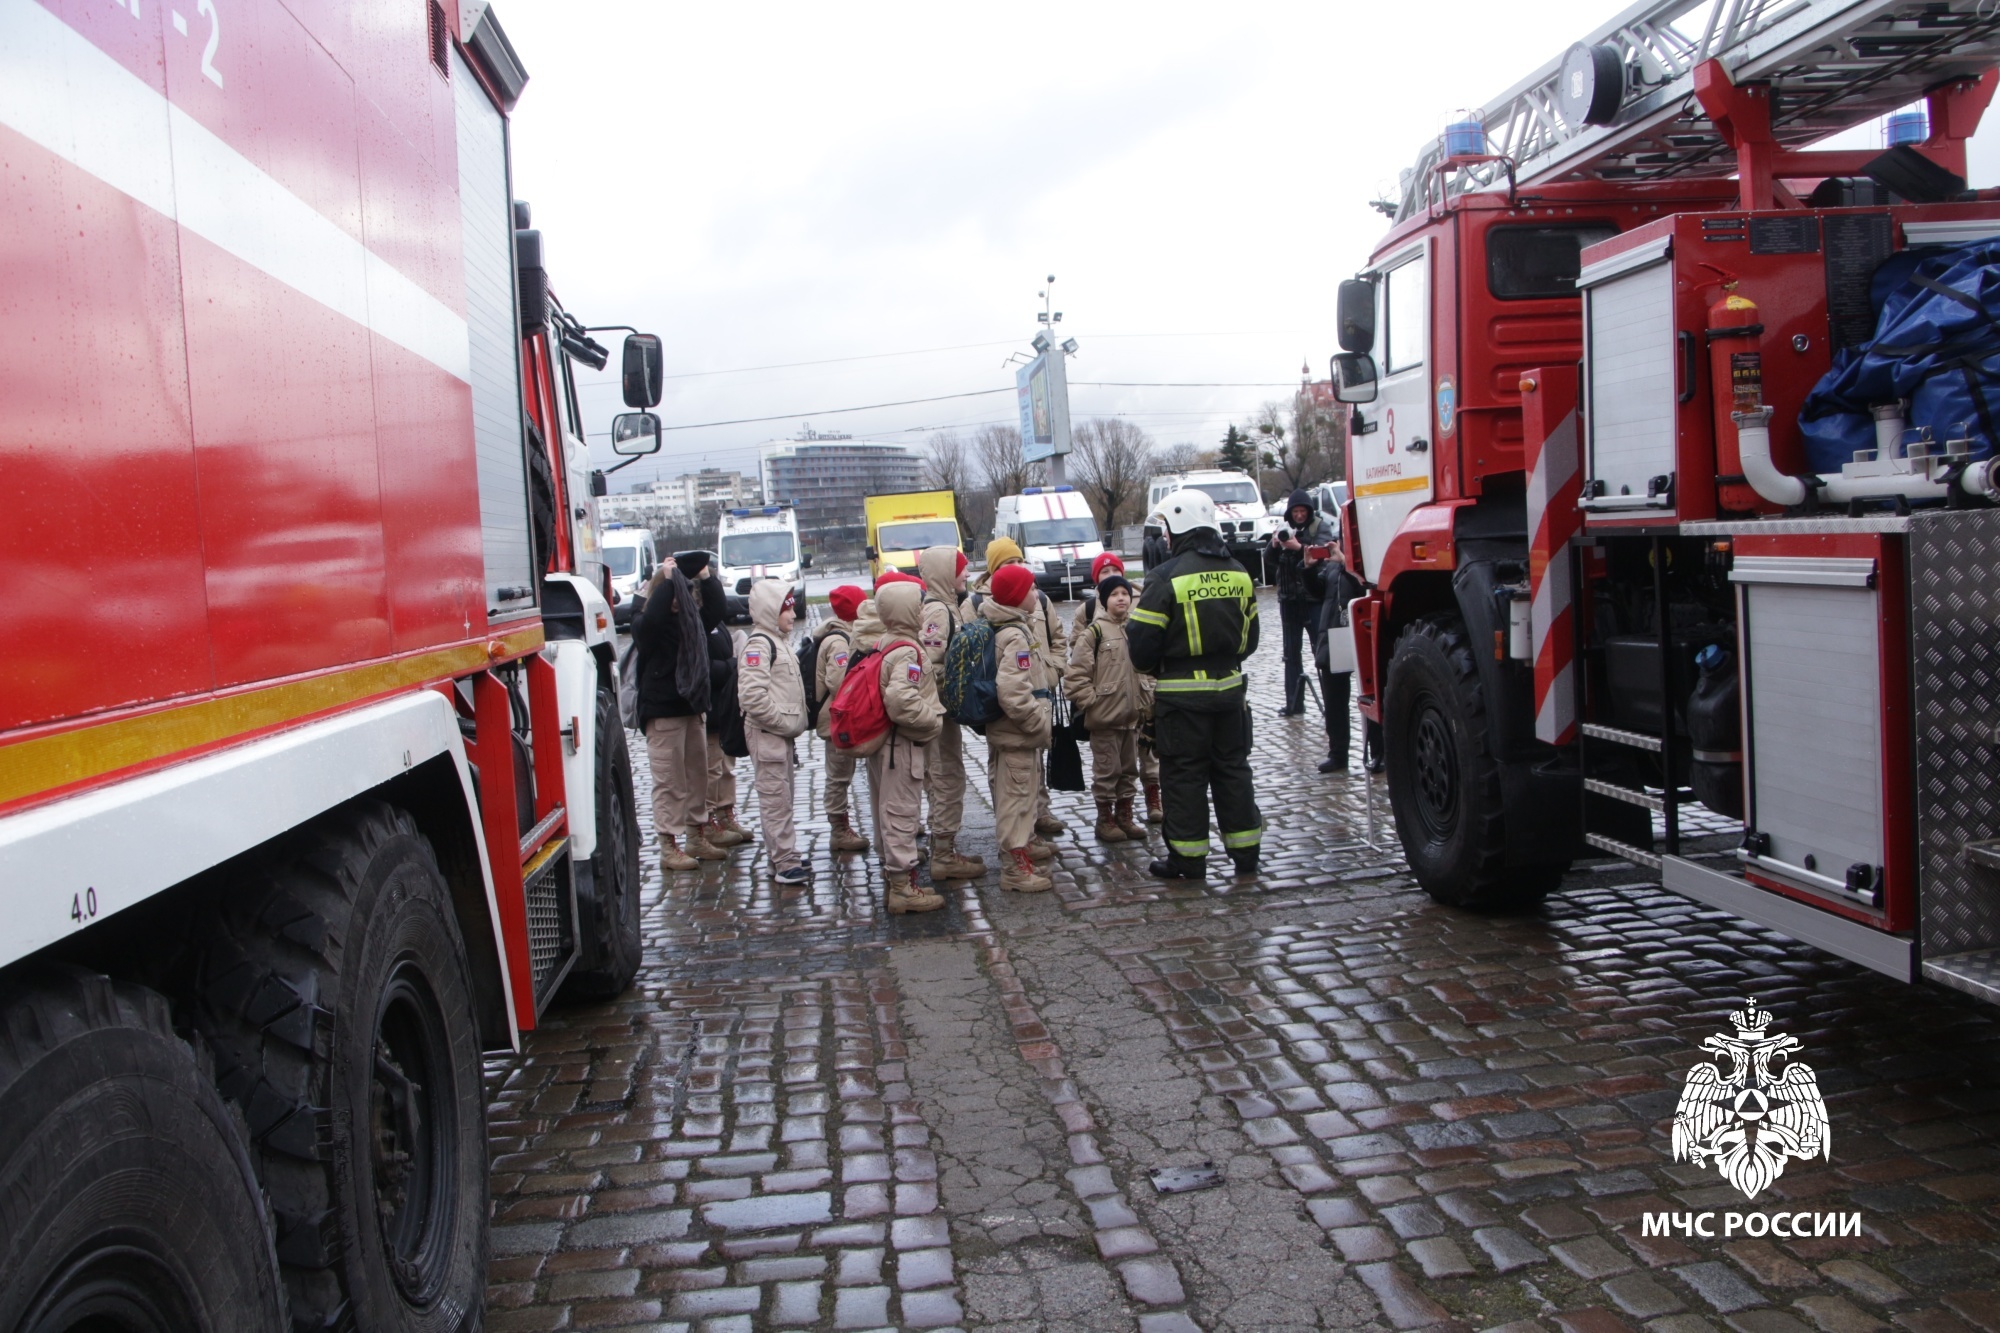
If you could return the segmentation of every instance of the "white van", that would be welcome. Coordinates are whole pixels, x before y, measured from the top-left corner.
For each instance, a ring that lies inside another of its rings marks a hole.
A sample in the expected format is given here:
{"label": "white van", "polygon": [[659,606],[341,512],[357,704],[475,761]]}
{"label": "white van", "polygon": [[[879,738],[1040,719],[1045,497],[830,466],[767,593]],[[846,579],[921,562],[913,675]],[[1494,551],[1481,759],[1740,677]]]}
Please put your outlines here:
{"label": "white van", "polygon": [[1068,485],[1026,488],[1021,494],[998,498],[993,536],[1007,537],[1021,547],[1026,564],[1031,568],[1041,589],[1057,599],[1074,595],[1089,583],[1091,564],[1104,550],[1096,521],[1085,498]]}
{"label": "white van", "polygon": [[795,586],[802,610],[805,591],[803,570],[810,566],[810,557],[801,551],[796,511],[790,502],[753,508],[737,508],[724,511],[719,518],[717,540],[717,574],[728,592],[746,596],[753,582],[767,578],[783,579]]}
{"label": "white van", "polygon": [[1222,470],[1201,470],[1155,476],[1149,482],[1148,513],[1152,512],[1166,495],[1183,488],[1200,490],[1214,500],[1220,534],[1233,556],[1255,575],[1265,578],[1264,557],[1270,538],[1280,524],[1277,516],[1267,511],[1255,480],[1245,473]]}
{"label": "white van", "polygon": [[610,575],[612,589],[615,594],[613,609],[614,622],[621,626],[629,623],[632,613],[632,599],[651,577],[659,560],[652,533],[647,528],[626,526],[617,522],[603,524],[600,536],[600,554]]}

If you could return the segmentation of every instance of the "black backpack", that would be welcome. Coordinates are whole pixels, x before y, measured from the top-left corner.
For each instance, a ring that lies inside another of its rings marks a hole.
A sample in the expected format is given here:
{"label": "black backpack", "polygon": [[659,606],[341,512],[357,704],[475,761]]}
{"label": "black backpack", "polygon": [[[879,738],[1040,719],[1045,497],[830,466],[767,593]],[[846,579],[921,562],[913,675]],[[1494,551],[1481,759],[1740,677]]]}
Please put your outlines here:
{"label": "black backpack", "polygon": [[820,714],[827,701],[819,698],[818,691],[819,654],[825,638],[838,634],[851,646],[852,638],[850,631],[836,627],[823,636],[807,635],[798,648],[796,654],[806,700],[807,731],[816,731]]}

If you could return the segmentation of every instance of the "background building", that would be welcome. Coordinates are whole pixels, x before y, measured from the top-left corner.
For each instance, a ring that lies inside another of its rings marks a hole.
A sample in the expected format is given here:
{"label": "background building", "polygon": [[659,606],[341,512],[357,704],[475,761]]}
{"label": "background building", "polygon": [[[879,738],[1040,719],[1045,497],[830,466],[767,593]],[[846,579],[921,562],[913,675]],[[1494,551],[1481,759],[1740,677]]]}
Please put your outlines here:
{"label": "background building", "polygon": [[769,443],[761,449],[760,470],[765,503],[790,502],[796,506],[802,539],[808,549],[823,553],[857,552],[865,543],[864,496],[923,489],[923,461],[913,449],[898,443],[856,440],[846,435],[814,432],[809,429],[796,439]]}
{"label": "background building", "polygon": [[762,491],[757,477],[717,468],[707,468],[673,478],[655,481],[635,492],[601,497],[598,503],[601,519],[648,527],[663,539],[687,538],[670,543],[680,547],[702,544],[694,539],[704,534],[712,540],[717,514],[727,508],[762,504]]}

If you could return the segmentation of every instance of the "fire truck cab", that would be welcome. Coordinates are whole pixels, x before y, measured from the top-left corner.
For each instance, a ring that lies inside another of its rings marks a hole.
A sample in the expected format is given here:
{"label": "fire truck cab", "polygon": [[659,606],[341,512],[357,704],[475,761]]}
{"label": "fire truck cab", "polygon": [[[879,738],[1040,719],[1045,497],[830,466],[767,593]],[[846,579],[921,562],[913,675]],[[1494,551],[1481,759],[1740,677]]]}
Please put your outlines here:
{"label": "fire truck cab", "polygon": [[[1353,608],[1361,709],[1383,723],[1394,821],[1415,875],[1438,901],[1488,909],[1538,901],[1578,856],[1611,854],[1658,871],[1665,886],[1906,980],[1925,977],[2000,1001],[2000,810],[1983,747],[2000,627],[1988,587],[2000,552],[1987,376],[2000,368],[2000,341],[1972,289],[1999,264],[2000,200],[1965,188],[1965,145],[2000,80],[2000,21],[1973,6],[1814,0],[1778,15],[1660,0],[1635,6],[1445,136],[1406,176],[1391,232],[1339,297],[1335,395],[1352,405],[1345,554],[1370,590]],[[1915,298],[1942,300],[1968,327],[1941,337],[1951,372],[1971,386],[1948,410],[1930,378],[1898,393],[1836,390],[1863,363],[1932,354],[1879,334]],[[1911,141],[1851,152],[1813,146],[1832,132],[1916,103],[1927,108]],[[1809,442],[1837,412],[1868,447],[1831,460]]]}

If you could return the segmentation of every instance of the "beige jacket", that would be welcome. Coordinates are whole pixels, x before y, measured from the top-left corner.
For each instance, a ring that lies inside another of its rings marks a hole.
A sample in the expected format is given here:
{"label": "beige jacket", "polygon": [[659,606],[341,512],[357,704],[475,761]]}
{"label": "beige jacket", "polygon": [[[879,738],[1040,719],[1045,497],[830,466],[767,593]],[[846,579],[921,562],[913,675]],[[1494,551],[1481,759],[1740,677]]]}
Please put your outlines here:
{"label": "beige jacket", "polygon": [[1079,626],[1073,636],[1063,682],[1066,695],[1083,712],[1084,725],[1093,730],[1112,730],[1137,726],[1151,707],[1154,679],[1138,672],[1132,663],[1126,632],[1129,615],[1115,618],[1102,610],[1087,626]]}
{"label": "beige jacket", "polygon": [[818,641],[816,697],[821,707],[815,733],[823,740],[829,739],[831,724],[831,701],[845,675],[848,661],[853,651],[856,628],[855,623],[832,616],[813,631],[813,637]]}
{"label": "beige jacket", "polygon": [[941,671],[950,639],[963,623],[956,589],[958,549],[947,546],[933,546],[920,554],[917,568],[925,584],[925,595],[921,610],[921,628],[920,639],[932,669]]}
{"label": "beige jacket", "polygon": [[738,652],[738,698],[746,723],[789,740],[803,733],[806,726],[806,705],[803,682],[787,636],[778,625],[785,598],[792,593],[791,584],[770,578],[754,584],[748,597],[752,624]]}
{"label": "beige jacket", "polygon": [[[880,617],[880,643],[909,639],[884,654],[881,666],[884,709],[898,734],[919,745],[927,744],[940,733],[944,714],[937,694],[937,676],[920,645],[922,590],[911,583],[897,583],[883,589],[873,603]],[[864,603],[863,616],[870,604]]]}
{"label": "beige jacket", "polygon": [[1055,675],[1032,630],[1034,612],[1004,605],[990,596],[981,601],[980,615],[993,625],[995,640],[996,685],[1003,718],[986,725],[988,743],[1011,748],[1047,748],[1051,738],[1051,697]]}

